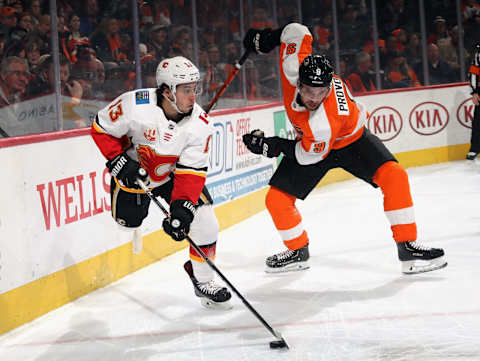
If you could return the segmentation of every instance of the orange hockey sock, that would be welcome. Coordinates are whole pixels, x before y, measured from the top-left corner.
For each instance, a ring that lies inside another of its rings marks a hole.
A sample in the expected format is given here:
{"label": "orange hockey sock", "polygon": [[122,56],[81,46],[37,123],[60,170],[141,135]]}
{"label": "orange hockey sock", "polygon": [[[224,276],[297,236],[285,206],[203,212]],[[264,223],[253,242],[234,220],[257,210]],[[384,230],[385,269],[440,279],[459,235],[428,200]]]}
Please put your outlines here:
{"label": "orange hockey sock", "polygon": [[417,237],[417,231],[414,214],[412,198],[410,192],[410,188],[406,171],[396,162],[388,161],[378,168],[373,178],[374,183],[380,187],[384,196],[384,211],[391,224],[393,235],[396,242],[415,241]]}
{"label": "orange hockey sock", "polygon": [[292,250],[295,250],[303,247],[308,244],[308,237],[306,232],[303,228],[301,215],[295,205],[296,197],[288,194],[274,187],[271,187],[266,196],[266,206],[278,231],[283,240],[286,247]]}

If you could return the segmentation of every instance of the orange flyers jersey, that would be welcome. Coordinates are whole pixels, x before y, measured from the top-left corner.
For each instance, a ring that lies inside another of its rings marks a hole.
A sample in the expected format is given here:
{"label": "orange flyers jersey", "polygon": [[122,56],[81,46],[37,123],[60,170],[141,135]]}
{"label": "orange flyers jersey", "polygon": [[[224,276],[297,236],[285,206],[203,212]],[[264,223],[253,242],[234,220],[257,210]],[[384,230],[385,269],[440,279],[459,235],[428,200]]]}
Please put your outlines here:
{"label": "orange flyers jersey", "polygon": [[199,105],[195,104],[191,115],[185,117],[177,123],[166,118],[162,108],[157,105],[157,94],[155,88],[131,91],[124,93],[98,112],[97,118],[92,125],[92,136],[95,142],[105,156],[110,159],[124,149],[117,150],[120,142],[126,137],[130,140],[132,147],[128,148],[127,153],[132,159],[138,161],[148,172],[151,187],[162,185],[169,180],[172,173],[175,179],[172,199],[188,199],[195,204],[203,188],[206,178],[209,160],[209,145],[214,128],[207,115]]}
{"label": "orange flyers jersey", "polygon": [[317,110],[311,112],[297,102],[299,95],[298,81],[299,75],[299,67],[305,57],[312,53],[312,36],[307,27],[300,24],[293,23],[286,26],[282,32],[281,37],[280,62],[284,100],[284,104],[288,116],[300,140],[296,143],[295,155],[298,162],[303,165],[313,164],[324,159],[332,149],[342,148],[355,141],[362,135],[367,116],[365,107],[354,100],[346,85],[338,76],[334,75],[329,93]]}

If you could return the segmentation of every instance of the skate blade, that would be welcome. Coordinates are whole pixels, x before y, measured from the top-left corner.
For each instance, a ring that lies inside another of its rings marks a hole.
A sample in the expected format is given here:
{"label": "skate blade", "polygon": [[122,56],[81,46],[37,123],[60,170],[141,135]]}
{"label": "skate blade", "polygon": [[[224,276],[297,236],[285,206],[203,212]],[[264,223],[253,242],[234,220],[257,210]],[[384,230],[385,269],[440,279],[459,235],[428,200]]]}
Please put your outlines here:
{"label": "skate blade", "polygon": [[277,273],[281,273],[299,271],[305,270],[310,268],[308,262],[298,262],[293,264],[282,267],[273,268],[273,267],[266,266],[265,271],[267,273],[273,273],[271,274]]}
{"label": "skate blade", "polygon": [[401,262],[402,264],[402,273],[407,274],[415,274],[433,271],[446,267],[448,264],[444,257],[444,256],[435,259],[426,261],[422,260],[405,261]]}
{"label": "skate blade", "polygon": [[201,303],[205,308],[217,310],[228,310],[233,308],[233,305],[229,302],[231,301],[220,302],[216,302],[212,300],[205,297],[201,297]]}

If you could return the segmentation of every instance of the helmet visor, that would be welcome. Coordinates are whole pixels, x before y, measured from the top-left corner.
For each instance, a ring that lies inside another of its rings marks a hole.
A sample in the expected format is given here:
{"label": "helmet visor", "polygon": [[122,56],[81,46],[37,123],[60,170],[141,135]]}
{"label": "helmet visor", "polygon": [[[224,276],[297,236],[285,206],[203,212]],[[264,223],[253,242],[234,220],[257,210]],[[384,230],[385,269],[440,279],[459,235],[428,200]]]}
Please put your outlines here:
{"label": "helmet visor", "polygon": [[177,85],[176,92],[186,96],[194,95],[197,96],[201,95],[203,90],[201,82],[194,82],[190,83],[182,84]]}

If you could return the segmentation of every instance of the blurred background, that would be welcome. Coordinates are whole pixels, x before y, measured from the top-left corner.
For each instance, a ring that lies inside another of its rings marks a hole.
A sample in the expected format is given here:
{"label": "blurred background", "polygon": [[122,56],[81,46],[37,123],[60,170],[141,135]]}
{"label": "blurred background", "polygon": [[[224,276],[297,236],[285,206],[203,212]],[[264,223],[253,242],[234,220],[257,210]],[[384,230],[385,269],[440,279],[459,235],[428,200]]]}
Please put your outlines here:
{"label": "blurred background", "polygon": [[[0,137],[6,137],[88,127],[99,109],[125,91],[143,87],[156,87],[155,74],[157,64],[164,58],[181,55],[190,59],[200,68],[204,90],[198,102],[205,107],[232,70],[233,65],[243,53],[242,38],[249,28],[275,28],[297,21],[308,26],[314,38],[314,52],[327,55],[335,66],[336,73],[346,81],[354,95],[374,91],[465,82],[473,49],[480,36],[480,6],[477,0],[204,0],[83,0],[0,0]],[[218,103],[216,109],[234,108],[281,101],[281,93],[277,52],[266,55],[251,55]]]}

